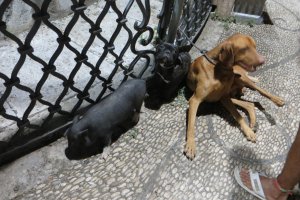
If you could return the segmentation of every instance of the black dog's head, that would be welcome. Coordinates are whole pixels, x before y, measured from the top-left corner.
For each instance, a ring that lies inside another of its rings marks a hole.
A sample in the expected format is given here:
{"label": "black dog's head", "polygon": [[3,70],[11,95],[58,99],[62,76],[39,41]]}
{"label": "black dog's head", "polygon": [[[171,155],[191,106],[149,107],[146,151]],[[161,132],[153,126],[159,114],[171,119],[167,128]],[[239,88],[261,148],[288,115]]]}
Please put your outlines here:
{"label": "black dog's head", "polygon": [[164,67],[175,65],[177,61],[178,55],[179,54],[178,47],[172,44],[168,43],[161,43],[163,44],[159,44],[156,48],[155,59],[156,64],[161,66]]}
{"label": "black dog's head", "polygon": [[176,45],[169,43],[162,43],[158,45],[157,44],[156,49],[155,56],[156,70],[160,69],[161,70],[165,70],[174,68],[177,65],[181,65],[190,64],[191,60],[190,56],[188,53],[190,46],[186,46],[178,47]]}
{"label": "black dog's head", "polygon": [[69,129],[67,133],[68,145],[68,146],[65,150],[65,154],[67,158],[71,160],[75,159],[82,159],[93,155],[97,153],[97,148],[93,147],[95,146],[89,137],[88,130],[86,130],[80,133],[76,133]]}
{"label": "black dog's head", "polygon": [[68,142],[68,146],[65,150],[65,154],[67,158],[71,160],[76,159],[74,160],[86,158],[98,153],[98,147],[95,143],[95,140],[92,138],[90,133],[88,129],[84,127],[84,124],[80,122],[81,117],[78,115],[74,117],[72,126],[67,130],[65,134],[67,138]]}

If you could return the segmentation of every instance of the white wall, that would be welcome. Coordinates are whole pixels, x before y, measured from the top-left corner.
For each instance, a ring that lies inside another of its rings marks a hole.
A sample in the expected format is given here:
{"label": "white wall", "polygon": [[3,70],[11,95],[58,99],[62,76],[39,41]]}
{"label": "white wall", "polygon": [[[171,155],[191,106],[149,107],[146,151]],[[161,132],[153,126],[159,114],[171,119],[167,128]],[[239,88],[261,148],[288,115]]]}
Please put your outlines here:
{"label": "white wall", "polygon": [[[20,0],[13,0],[6,10],[3,17],[2,21],[6,22],[7,28],[8,31],[12,33],[17,34],[27,30],[31,27],[34,22],[32,15],[34,13],[34,9],[30,6]],[[48,10],[49,13],[51,17],[51,19],[55,19],[57,18],[64,17],[72,13],[71,6],[73,4],[71,0],[53,0],[50,4]],[[41,0],[33,0],[31,1],[35,2],[40,8],[43,1]],[[89,0],[85,2],[88,6],[89,4],[96,2],[100,0]],[[4,34],[0,33],[0,39],[2,38],[3,40],[3,35]],[[0,5],[3,1],[4,0],[0,0]]]}

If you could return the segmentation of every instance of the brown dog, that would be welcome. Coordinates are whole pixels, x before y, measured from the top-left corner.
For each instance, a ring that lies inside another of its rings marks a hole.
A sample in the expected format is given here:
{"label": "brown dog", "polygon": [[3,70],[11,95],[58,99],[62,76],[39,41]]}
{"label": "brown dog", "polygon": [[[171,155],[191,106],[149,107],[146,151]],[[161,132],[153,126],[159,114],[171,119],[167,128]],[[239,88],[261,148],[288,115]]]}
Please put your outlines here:
{"label": "brown dog", "polygon": [[[241,34],[235,34],[204,55],[195,59],[191,65],[188,73],[187,84],[190,89],[194,92],[192,96],[189,100],[188,125],[187,132],[187,139],[184,151],[186,155],[189,159],[194,159],[196,150],[194,129],[197,110],[200,103],[204,101],[213,102],[220,101],[233,116],[240,126],[249,141],[256,142],[256,136],[252,129],[247,124],[243,117],[238,112],[234,104],[235,104],[244,108],[249,112],[250,120],[250,126],[253,127],[255,123],[255,118],[254,107],[251,103],[231,98],[234,94],[241,90],[244,86],[253,88],[257,90],[261,93],[280,105],[282,104],[281,99],[276,98],[265,91],[255,86],[254,82],[247,75],[247,71],[255,71],[256,67],[264,63],[264,58],[256,52],[256,42],[249,36]],[[233,84],[237,84],[237,86],[233,88]]]}

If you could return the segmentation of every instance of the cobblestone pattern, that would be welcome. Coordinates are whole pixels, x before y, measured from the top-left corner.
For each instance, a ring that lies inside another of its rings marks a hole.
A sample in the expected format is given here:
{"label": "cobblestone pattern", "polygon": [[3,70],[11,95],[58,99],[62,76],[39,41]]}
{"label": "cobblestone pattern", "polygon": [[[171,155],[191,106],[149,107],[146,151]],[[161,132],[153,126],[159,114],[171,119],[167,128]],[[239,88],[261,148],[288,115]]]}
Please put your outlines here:
{"label": "cobblestone pattern", "polygon": [[[16,199],[201,199],[216,199],[250,200],[255,199],[237,185],[233,177],[233,170],[235,166],[245,166],[261,171],[271,176],[276,176],[280,171],[288,150],[295,136],[300,119],[300,72],[299,39],[300,15],[295,6],[288,10],[276,1],[268,1],[267,7],[271,17],[276,16],[277,20],[275,26],[265,25],[257,26],[250,28],[243,25],[231,25],[229,31],[223,33],[223,39],[235,32],[245,33],[254,37],[257,42],[259,52],[266,56],[266,64],[254,74],[260,81],[258,85],[284,98],[287,104],[279,109],[270,101],[253,91],[247,90],[244,99],[260,103],[263,109],[256,108],[257,119],[257,143],[248,142],[243,135],[230,115],[219,105],[215,105],[208,113],[201,115],[197,118],[197,130],[196,134],[197,154],[194,161],[190,161],[182,154],[185,138],[187,101],[182,94],[172,103],[165,105],[158,112],[144,109],[140,123],[132,130],[128,132],[113,145],[109,158],[105,161],[98,156],[77,162],[73,167],[53,176],[50,180],[39,184],[31,191]],[[289,25],[282,24],[285,20]],[[284,13],[278,12],[283,9]]]}

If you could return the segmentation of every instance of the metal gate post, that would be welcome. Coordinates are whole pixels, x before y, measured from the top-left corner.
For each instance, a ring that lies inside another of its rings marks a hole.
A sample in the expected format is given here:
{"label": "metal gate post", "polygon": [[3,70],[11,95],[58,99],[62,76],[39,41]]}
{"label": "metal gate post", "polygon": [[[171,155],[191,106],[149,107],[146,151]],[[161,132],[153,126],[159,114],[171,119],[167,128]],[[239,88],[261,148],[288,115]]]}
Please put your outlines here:
{"label": "metal gate post", "polygon": [[184,4],[184,0],[175,0],[174,5],[174,7],[171,20],[170,23],[168,32],[167,37],[167,42],[169,43],[173,43],[176,37],[177,31],[179,24],[179,23],[183,9]]}
{"label": "metal gate post", "polygon": [[165,37],[166,37],[166,33],[168,29],[173,8],[174,0],[164,0],[163,5],[161,11],[158,16],[159,20],[160,18],[159,23],[157,29],[158,35],[160,40],[164,41]]}

